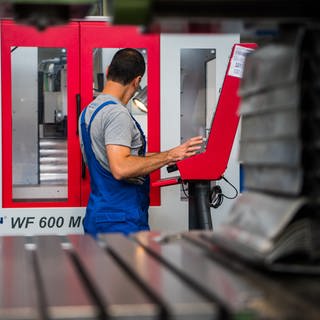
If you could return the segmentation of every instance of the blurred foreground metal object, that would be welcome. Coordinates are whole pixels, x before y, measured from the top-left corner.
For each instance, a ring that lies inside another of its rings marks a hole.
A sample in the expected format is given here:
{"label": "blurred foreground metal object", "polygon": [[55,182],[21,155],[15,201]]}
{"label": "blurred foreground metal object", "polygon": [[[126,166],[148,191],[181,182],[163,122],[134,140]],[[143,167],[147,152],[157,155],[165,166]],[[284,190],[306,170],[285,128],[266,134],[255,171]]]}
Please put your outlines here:
{"label": "blurred foreground metal object", "polygon": [[34,26],[39,30],[43,30],[48,27],[53,25],[64,24],[68,22],[72,19],[83,18],[88,15],[93,5],[98,2],[95,0],[0,0],[0,18],[13,18],[16,22]]}
{"label": "blurred foreground metal object", "polygon": [[0,319],[168,319],[320,319],[319,299],[320,287],[320,277],[269,275],[253,269],[226,255],[209,240],[213,232],[205,231],[169,235],[153,232],[142,232],[126,237],[119,234],[100,235],[98,242],[84,235],[20,237],[0,237]]}
{"label": "blurred foreground metal object", "polygon": [[[268,20],[278,22],[300,22],[308,20],[318,19],[318,16],[315,2],[310,0],[302,1],[304,0],[280,0],[276,1],[272,0],[263,0],[259,1],[251,0],[183,0],[107,0],[108,6],[108,12],[111,16],[114,24],[133,24],[145,26],[147,31],[157,30],[163,23],[165,28],[173,28],[177,23],[185,21],[194,22],[213,20],[220,21],[231,19],[235,20],[239,19],[245,22],[264,21]],[[167,24],[172,18],[176,19],[173,26]]]}

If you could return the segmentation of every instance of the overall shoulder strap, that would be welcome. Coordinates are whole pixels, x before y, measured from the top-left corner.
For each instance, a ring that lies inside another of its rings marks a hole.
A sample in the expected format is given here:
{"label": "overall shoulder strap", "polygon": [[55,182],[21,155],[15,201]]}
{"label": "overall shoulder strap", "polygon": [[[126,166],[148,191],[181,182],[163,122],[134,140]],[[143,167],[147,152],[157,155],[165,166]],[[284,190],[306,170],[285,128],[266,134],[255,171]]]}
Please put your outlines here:
{"label": "overall shoulder strap", "polygon": [[138,122],[130,112],[130,115],[139,131],[142,137],[143,143],[143,155],[145,155],[146,151],[146,137],[143,130]]}
{"label": "overall shoulder strap", "polygon": [[107,105],[113,104],[117,103],[111,100],[110,100],[103,103],[94,111],[92,115],[88,126],[86,125],[85,120],[85,116],[87,109],[87,108],[84,109],[81,115],[80,125],[81,127],[81,134],[85,153],[88,160],[94,158],[96,158],[92,149],[91,142],[90,131],[92,122],[95,117],[100,110]]}
{"label": "overall shoulder strap", "polygon": [[115,104],[117,103],[111,100],[109,100],[103,103],[98,107],[97,108],[93,113],[90,120],[88,127],[88,132],[90,132],[92,122],[95,117],[99,111],[103,108],[108,105]]}

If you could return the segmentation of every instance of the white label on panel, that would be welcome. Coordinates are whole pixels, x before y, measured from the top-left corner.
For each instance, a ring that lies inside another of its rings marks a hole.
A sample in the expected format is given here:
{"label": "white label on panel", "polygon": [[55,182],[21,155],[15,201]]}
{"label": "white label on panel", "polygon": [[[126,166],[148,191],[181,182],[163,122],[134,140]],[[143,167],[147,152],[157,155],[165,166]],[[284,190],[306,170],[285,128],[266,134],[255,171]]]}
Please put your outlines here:
{"label": "white label on panel", "polygon": [[242,78],[245,61],[247,54],[253,51],[253,49],[248,48],[237,45],[236,44],[233,56],[231,60],[228,75],[240,78]]}

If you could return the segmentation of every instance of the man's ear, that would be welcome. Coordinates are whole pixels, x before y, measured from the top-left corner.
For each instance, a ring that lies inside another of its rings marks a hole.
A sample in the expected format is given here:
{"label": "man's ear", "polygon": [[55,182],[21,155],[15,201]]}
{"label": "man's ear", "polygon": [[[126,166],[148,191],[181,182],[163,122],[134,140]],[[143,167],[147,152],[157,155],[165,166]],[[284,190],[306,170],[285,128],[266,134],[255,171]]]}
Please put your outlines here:
{"label": "man's ear", "polygon": [[137,88],[138,90],[142,77],[140,76],[136,76],[138,77],[134,78],[134,82],[135,88]]}
{"label": "man's ear", "polygon": [[105,72],[106,77],[107,79],[109,68],[109,67],[108,65]]}

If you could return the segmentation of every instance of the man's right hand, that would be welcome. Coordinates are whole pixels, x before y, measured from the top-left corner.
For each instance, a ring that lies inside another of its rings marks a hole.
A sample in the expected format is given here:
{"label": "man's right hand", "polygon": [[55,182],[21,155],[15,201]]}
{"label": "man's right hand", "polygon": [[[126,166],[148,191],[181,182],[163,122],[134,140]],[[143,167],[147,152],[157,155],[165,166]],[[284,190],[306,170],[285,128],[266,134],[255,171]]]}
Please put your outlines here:
{"label": "man's right hand", "polygon": [[184,143],[176,147],[169,150],[168,151],[168,157],[170,161],[169,165],[171,165],[179,161],[194,155],[202,148],[202,143],[203,145],[204,140],[202,136],[197,136],[191,138]]}

